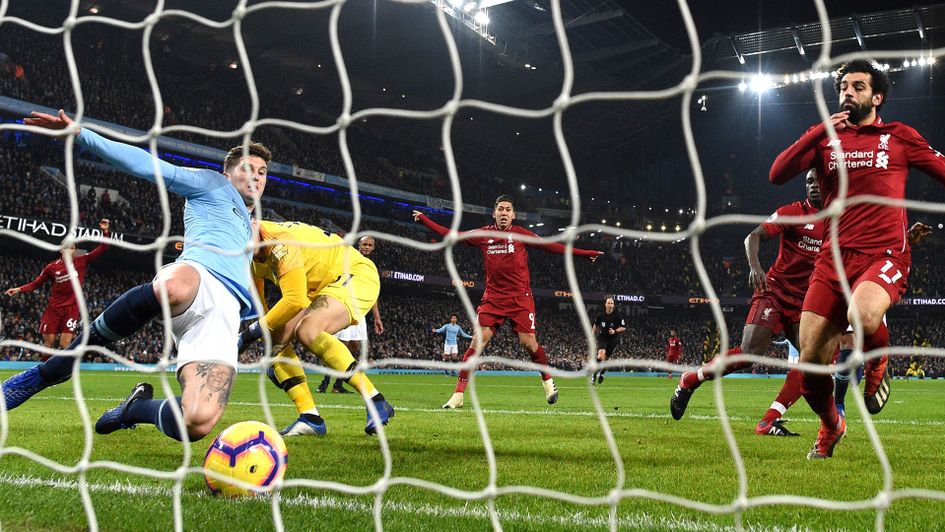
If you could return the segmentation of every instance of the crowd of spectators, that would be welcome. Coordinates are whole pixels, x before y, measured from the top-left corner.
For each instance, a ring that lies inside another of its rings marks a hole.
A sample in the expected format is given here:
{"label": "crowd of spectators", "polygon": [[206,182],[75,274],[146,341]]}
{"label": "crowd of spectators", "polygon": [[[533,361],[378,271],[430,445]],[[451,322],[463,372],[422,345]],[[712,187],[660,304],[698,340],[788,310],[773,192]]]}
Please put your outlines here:
{"label": "crowd of spectators", "polygon": [[[596,292],[697,296],[705,294],[695,268],[689,240],[670,242],[608,238],[582,234],[574,245],[605,251],[605,255],[595,263],[578,258],[575,262],[576,277],[582,290]],[[162,230],[164,221],[156,186],[109,170],[98,162],[79,162],[75,168],[80,224],[93,227],[100,218],[110,218],[116,231],[152,238]],[[56,168],[37,164],[36,154],[46,154],[50,149],[18,149],[15,139],[9,138],[0,143],[0,206],[4,214],[61,223],[67,222],[69,200],[63,177],[55,179]],[[382,268],[431,275],[447,276],[444,251],[420,251],[403,243],[405,238],[419,242],[439,241],[439,237],[412,221],[409,205],[379,200],[362,202],[364,216],[358,230],[389,234],[394,240],[381,239],[375,259]],[[324,187],[317,187],[273,178],[263,199],[265,217],[302,221],[343,233],[352,227],[349,195]],[[747,283],[748,270],[742,247],[742,236],[734,227],[724,235],[705,235],[701,241],[701,257],[717,295],[748,297],[752,293]],[[915,248],[913,273],[910,278],[911,295],[930,298],[945,293],[945,278],[931,274],[929,266],[939,263],[942,253],[940,240],[934,237]],[[530,264],[533,286],[558,290],[570,289],[565,274],[565,257],[534,250]],[[463,279],[482,280],[482,261],[479,251],[461,244],[450,249]],[[169,193],[170,234],[182,234],[183,199]],[[762,264],[772,264],[778,248],[775,244],[762,245]],[[468,229],[486,223],[482,216],[463,226]],[[433,213],[432,217],[446,226],[450,223],[449,217]],[[23,190],[30,190],[30,201],[22,201]]]}
{"label": "crowd of spectators", "polygon": [[[155,122],[154,99],[141,60],[140,39],[105,25],[79,25],[72,36],[88,116],[147,131]],[[574,245],[606,252],[596,263],[575,259],[576,277],[581,290],[610,293],[697,296],[706,292],[698,277],[688,240],[672,243],[583,235]],[[216,130],[238,130],[249,117],[250,99],[241,72],[232,69],[181,62],[156,41],[151,52],[164,106],[157,115],[163,126],[185,124]],[[7,132],[0,139],[0,213],[62,223],[68,221],[69,197],[61,172],[65,169],[61,142]],[[109,170],[82,153],[75,168],[80,223],[92,228],[100,218],[110,218],[115,231],[151,238],[163,231],[164,219],[155,186]],[[359,181],[448,198],[451,194],[441,154],[426,152],[368,126],[355,124],[346,135]],[[0,33],[0,51],[22,68],[20,75],[0,71],[0,94],[55,108],[75,109],[75,95],[68,76],[60,38],[11,25]],[[389,332],[372,340],[371,357],[383,358],[430,359],[438,355],[442,342],[427,331],[461,309],[455,299],[384,294],[380,300]],[[381,268],[448,277],[443,251],[422,252],[403,243],[403,238],[425,243],[439,239],[410,218],[411,205],[365,196],[360,200],[364,216],[358,230],[384,233],[398,240],[380,240],[374,259]],[[654,310],[633,320],[622,340],[621,351],[629,358],[661,361],[669,328],[677,328],[684,342],[684,362],[695,365],[718,351],[716,327],[709,317],[694,315],[665,316]],[[266,217],[304,221],[342,233],[352,226],[351,199],[346,190],[273,177],[263,199]],[[273,148],[278,161],[337,175],[346,175],[336,136],[306,135],[292,128],[258,127],[253,136]],[[746,297],[750,296],[741,234],[735,229],[723,235],[703,236],[700,249],[707,273],[717,295]],[[540,301],[540,336],[555,366],[578,370],[587,358],[587,345],[573,310]],[[85,286],[93,317],[123,290],[147,280],[152,272],[95,265]],[[35,327],[46,300],[41,293],[1,299],[2,336],[40,343]],[[945,276],[936,275],[933,265],[942,263],[941,241],[934,237],[914,250],[914,264],[910,279],[911,297],[945,296]],[[260,78],[261,115],[317,124],[322,118],[304,103],[277,93]],[[534,250],[530,263],[533,287],[568,290],[563,257]],[[945,345],[945,329],[915,317],[892,328],[896,345]],[[142,362],[154,362],[164,344],[162,328],[152,324],[146,331],[116,346],[115,352]],[[33,258],[0,256],[0,279],[5,287],[23,284],[39,272],[44,262]],[[508,188],[512,183],[497,176],[461,177],[465,201],[490,206],[499,183]],[[480,251],[459,244],[450,249],[462,279],[483,281]],[[497,336],[489,354],[525,358],[512,333]],[[40,8],[21,2],[12,13],[49,26],[62,22]],[[237,141],[175,131],[172,136],[225,150]],[[183,199],[169,194],[170,234],[182,234]],[[31,350],[4,346],[0,352],[4,359],[27,359],[39,356]],[[614,214],[618,207],[601,197],[584,203],[598,213]],[[942,375],[945,365],[940,357],[923,360],[927,375]],[[466,213],[464,230],[488,223],[488,217]],[[569,210],[568,199],[546,196],[541,205]],[[733,316],[727,325],[736,346],[743,317]],[[774,262],[775,245],[764,245],[762,264]],[[903,374],[910,359],[896,358],[894,373]],[[435,213],[432,218],[447,226],[450,219]],[[245,356],[244,362],[259,356],[258,349]]]}
{"label": "crowd of spectators", "polygon": [[[383,292],[379,304],[386,330],[383,335],[370,334],[368,355],[371,361],[395,358],[420,361],[441,360],[443,337],[432,333],[432,329],[446,323],[453,312],[460,316],[459,324],[468,332],[474,330],[457,297],[436,293],[419,295],[394,288]],[[669,330],[676,329],[683,344],[682,364],[697,365],[712,359],[720,351],[718,327],[705,309],[680,312],[626,308],[622,311],[629,316],[627,330],[621,337],[615,358],[633,360],[625,369],[632,371],[660,371],[655,362],[664,361]],[[537,308],[538,339],[545,346],[551,365],[566,370],[581,370],[588,359],[589,346],[572,305],[540,299]],[[111,261],[99,261],[91,266],[84,288],[90,316],[94,317],[127,288],[146,281],[152,276],[145,265],[140,268],[121,266]],[[42,344],[36,327],[47,302],[49,285],[35,292],[0,298],[1,337]],[[914,311],[900,312],[901,316],[890,320],[891,345],[940,347],[945,345],[945,331],[937,318]],[[164,330],[159,324],[152,323],[139,333],[113,346],[115,354],[137,363],[156,363],[164,350]],[[5,255],[0,258],[0,288],[19,286],[33,279],[46,263],[36,258]],[[506,326],[490,342],[486,355],[525,361],[530,360],[514,333]],[[911,362],[918,361],[929,377],[945,377],[945,358],[917,356],[893,356],[892,372],[901,377]],[[7,345],[0,348],[0,360],[38,360],[42,354],[32,349]],[[731,345],[739,345],[745,309],[725,315]],[[256,346],[242,356],[241,363],[256,362],[263,354],[261,346]],[[750,371],[757,373],[783,373],[783,367],[758,365]],[[786,359],[786,348],[773,346],[767,356]],[[101,354],[89,354],[84,361],[103,362],[110,361]],[[484,369],[510,369],[506,363],[487,363]],[[305,362],[318,363],[313,355],[300,348]],[[274,302],[278,290],[270,288],[266,298]],[[469,345],[469,340],[461,340],[460,353]],[[413,368],[409,362],[404,362],[392,367]],[[592,304],[588,311],[593,314],[601,309]]]}
{"label": "crowd of spectators", "polygon": [[[141,56],[141,38],[125,31],[96,24],[94,33],[80,25],[72,35],[76,63],[80,73],[87,116],[142,130],[149,130],[155,122],[155,103]],[[162,126],[185,125],[220,131],[237,131],[250,118],[251,100],[242,72],[219,65],[187,63],[155,41],[152,47],[152,59],[164,106],[157,114]],[[347,131],[347,142],[357,177],[363,181],[423,194],[432,193],[445,198],[451,197],[442,154],[420,150],[398,138],[384,135],[372,128],[355,123]],[[23,75],[17,76],[0,71],[0,93],[13,98],[54,108],[75,109],[75,95],[67,74],[67,66],[61,40],[12,24],[0,36],[0,51],[22,68]],[[346,176],[337,135],[308,135],[291,128],[264,126],[254,130],[254,139],[270,146],[279,161],[334,175]],[[309,107],[302,98],[290,97],[263,77],[255,80],[260,96],[260,117],[280,118],[307,124],[324,124],[323,112]],[[466,201],[486,205],[495,194],[486,180],[463,179],[463,191]],[[219,138],[178,131],[169,136],[227,150],[237,142],[236,138]],[[15,6],[16,15],[50,25],[59,25],[62,19],[37,7]]]}

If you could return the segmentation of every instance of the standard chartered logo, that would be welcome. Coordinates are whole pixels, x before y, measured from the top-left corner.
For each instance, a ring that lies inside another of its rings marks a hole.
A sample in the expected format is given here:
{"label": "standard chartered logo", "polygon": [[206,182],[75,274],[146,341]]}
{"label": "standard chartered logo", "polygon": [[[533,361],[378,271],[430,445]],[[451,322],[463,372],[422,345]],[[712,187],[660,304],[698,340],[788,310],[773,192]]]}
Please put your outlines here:
{"label": "standard chartered logo", "polygon": [[889,158],[887,153],[883,151],[877,152],[876,161],[876,168],[888,169]]}

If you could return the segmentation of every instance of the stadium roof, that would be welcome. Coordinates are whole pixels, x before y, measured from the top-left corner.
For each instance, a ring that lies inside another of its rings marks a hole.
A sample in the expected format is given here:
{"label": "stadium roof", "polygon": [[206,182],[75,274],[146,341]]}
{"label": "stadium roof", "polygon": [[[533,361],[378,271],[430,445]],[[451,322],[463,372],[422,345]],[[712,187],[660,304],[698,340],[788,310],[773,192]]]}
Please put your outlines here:
{"label": "stadium roof", "polygon": [[[430,3],[363,2],[351,0],[341,10],[339,36],[352,85],[354,109],[383,106],[410,109],[436,109],[451,97],[454,84],[447,51]],[[676,86],[689,72],[693,55],[676,2],[651,2],[644,7],[629,0],[570,0],[560,5],[575,66],[574,93],[620,90],[648,90]],[[562,87],[562,58],[553,28],[550,0],[487,1],[493,44],[457,21],[450,23],[463,61],[463,96],[535,110],[552,106]],[[713,3],[689,2],[703,52],[703,70],[724,69],[749,72],[796,72],[809,68],[819,50],[819,31],[814,3]],[[269,97],[294,97],[332,124],[340,112],[342,96],[328,40],[329,10],[270,10],[253,13],[243,21],[243,32],[257,79]],[[479,175],[497,176],[563,185],[563,172],[552,135],[551,120],[514,118],[473,110],[462,110],[453,128],[452,138],[460,170],[472,168]],[[569,146],[583,176],[593,179],[622,179],[626,168],[643,163],[631,148],[679,121],[679,99],[583,104],[567,110],[564,121]],[[835,36],[834,54],[858,50],[926,48],[941,44],[945,4],[915,8],[911,2],[862,0],[857,2],[831,1],[827,6]],[[188,19],[176,17],[160,23],[154,37],[195,62],[206,61],[208,49],[217,48],[213,56],[236,56],[231,29],[210,29]],[[440,147],[440,121],[376,117],[365,125],[434,152]],[[101,14],[140,20],[154,8],[154,2],[85,1],[82,7],[96,6]],[[205,2],[194,0],[169,0],[166,9],[185,9],[215,20],[229,19],[236,2]],[[442,5],[461,10],[464,2],[441,0]]]}

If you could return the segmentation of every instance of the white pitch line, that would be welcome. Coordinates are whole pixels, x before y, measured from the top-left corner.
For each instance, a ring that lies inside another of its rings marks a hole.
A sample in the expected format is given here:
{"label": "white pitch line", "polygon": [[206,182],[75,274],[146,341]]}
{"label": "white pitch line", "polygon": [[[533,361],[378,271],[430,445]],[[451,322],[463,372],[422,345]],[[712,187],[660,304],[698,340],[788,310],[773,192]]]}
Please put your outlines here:
{"label": "white pitch line", "polygon": [[[548,527],[601,529],[609,527],[609,518],[602,516],[591,516],[586,509],[561,515],[550,515],[499,509],[500,520]],[[699,531],[732,531],[736,528],[679,517],[657,517],[644,512],[617,518],[618,527],[624,529]],[[383,501],[382,511],[432,517],[442,519],[466,518],[486,520],[490,518],[486,508],[479,506],[470,508],[468,503],[461,506],[451,506],[388,501]],[[337,510],[367,514],[373,514],[373,504],[332,495],[317,496],[306,494],[299,494],[281,499],[281,504],[285,506]],[[86,483],[90,492],[109,493],[133,496],[162,497],[169,498],[174,496],[171,489],[115,481],[108,483]],[[78,481],[66,479],[51,479],[25,475],[0,474],[0,485],[16,487],[38,487],[65,490],[79,490]],[[233,500],[237,504],[269,504],[268,498]],[[793,531],[806,530],[795,527],[788,528],[752,527],[743,530]],[[210,497],[208,493],[186,493],[188,497]]]}
{"label": "white pitch line", "polygon": [[[570,417],[597,417],[596,411],[552,409],[533,410],[495,409],[486,408],[481,411],[488,415],[515,415]],[[871,420],[877,425],[906,426],[940,427],[945,426],[945,421],[931,420],[901,420],[880,418]],[[414,413],[424,413],[444,415],[458,415],[471,414],[475,411],[471,408],[449,411],[439,408],[415,408],[394,406],[397,412]],[[669,414],[657,413],[624,412],[605,410],[604,415],[609,418],[646,419],[670,419]],[[319,403],[318,410],[364,410],[364,406],[356,405],[329,404]],[[31,401],[46,400],[54,401],[73,400],[74,396],[42,396],[30,398]],[[694,415],[686,415],[687,419],[706,421],[720,421],[719,415]],[[84,397],[85,402],[121,402],[125,397],[106,398]],[[249,407],[261,407],[265,403],[259,402],[231,401],[229,405]],[[727,416],[730,421],[740,422],[757,421],[761,417]],[[792,417],[791,421],[810,423],[819,423],[819,418],[809,417]],[[279,401],[272,401],[268,403],[271,407],[295,408],[293,404]]]}

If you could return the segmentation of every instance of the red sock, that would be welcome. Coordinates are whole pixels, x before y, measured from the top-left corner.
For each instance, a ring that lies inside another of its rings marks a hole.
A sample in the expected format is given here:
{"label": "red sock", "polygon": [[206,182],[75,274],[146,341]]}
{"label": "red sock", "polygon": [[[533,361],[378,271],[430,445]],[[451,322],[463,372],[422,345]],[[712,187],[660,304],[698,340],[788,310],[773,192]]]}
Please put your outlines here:
{"label": "red sock", "polygon": [[[694,372],[687,372],[683,374],[680,383],[682,387],[691,390],[697,389],[704,381],[714,380],[715,374],[711,372],[710,364],[706,365]],[[729,363],[726,367],[722,374],[723,376],[747,367],[753,365],[749,362],[741,362],[737,363]],[[730,355],[735,355],[743,353],[739,346],[728,351]]]}
{"label": "red sock", "polygon": [[[468,383],[469,371],[463,368],[459,373],[457,383],[455,388],[455,392],[460,393],[464,393]],[[462,361],[464,362],[475,354],[475,350],[473,347],[470,347],[464,354]]]}
{"label": "red sock", "polygon": [[888,329],[885,323],[881,323],[879,328],[872,334],[865,336],[864,341],[864,350],[869,351],[875,349],[886,347],[889,345],[889,334]]}
{"label": "red sock", "polygon": [[[539,343],[539,345],[535,352],[531,354],[532,361],[536,363],[544,366],[548,365],[547,355],[543,347]],[[543,381],[546,380],[551,379],[551,375],[549,373],[542,371],[541,374],[541,378]]]}
{"label": "red sock", "polygon": [[833,381],[831,375],[827,374],[802,374],[802,379],[801,392],[813,411],[818,415],[824,425],[831,428],[835,428],[839,423],[839,415],[835,403],[833,395]]}
{"label": "red sock", "polygon": [[803,377],[801,371],[792,368],[788,373],[785,382],[771,407],[765,414],[762,421],[773,421],[781,417],[802,395],[801,390]]}

